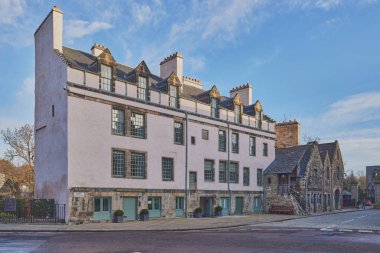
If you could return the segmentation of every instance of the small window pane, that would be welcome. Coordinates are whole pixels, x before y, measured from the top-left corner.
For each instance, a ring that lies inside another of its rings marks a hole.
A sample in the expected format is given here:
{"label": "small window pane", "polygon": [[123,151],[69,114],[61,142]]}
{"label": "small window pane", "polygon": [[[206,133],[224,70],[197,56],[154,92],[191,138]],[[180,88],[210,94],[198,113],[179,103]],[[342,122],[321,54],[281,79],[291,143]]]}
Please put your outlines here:
{"label": "small window pane", "polygon": [[249,155],[254,156],[256,156],[256,138],[254,137],[250,137],[249,142]]}
{"label": "small window pane", "polygon": [[220,183],[224,183],[226,182],[226,178],[227,164],[225,161],[219,161],[219,181]]}
{"label": "small window pane", "polygon": [[232,162],[230,162],[230,168],[229,166],[230,174],[230,182],[233,183],[238,183],[238,163]]}
{"label": "small window pane", "polygon": [[145,178],[145,154],[135,153],[131,153],[131,174],[132,178],[138,178],[142,179]]}
{"label": "small window pane", "polygon": [[183,144],[183,124],[178,122],[175,122],[174,125],[174,140],[175,144]]}
{"label": "small window pane", "polygon": [[173,181],[173,158],[162,158],[162,180],[165,181]]}
{"label": "small window pane", "polygon": [[257,186],[263,186],[263,170],[261,169],[257,169]]}
{"label": "small window pane", "polygon": [[101,80],[100,78],[101,85],[101,89],[107,91],[111,91],[112,83],[112,68],[109,66],[103,65],[102,63],[101,68]]}
{"label": "small window pane", "polygon": [[215,118],[219,118],[219,103],[217,99],[215,98],[211,98],[211,117]]}
{"label": "small window pane", "polygon": [[250,182],[250,176],[249,169],[248,167],[244,167],[243,170],[243,185],[245,186],[249,186]]}
{"label": "small window pane", "polygon": [[178,108],[178,103],[179,105],[178,101],[179,97],[178,96],[178,87],[174,86],[170,86],[169,91],[169,106],[173,107]]}
{"label": "small window pane", "polygon": [[214,161],[212,160],[205,160],[204,163],[204,180],[207,182],[213,182],[214,180]]}
{"label": "small window pane", "polygon": [[103,201],[103,210],[101,211],[110,211],[110,199],[108,198],[104,198],[102,199]]}
{"label": "small window pane", "polygon": [[220,130],[219,131],[218,146],[218,150],[224,152],[226,151],[226,131]]}
{"label": "small window pane", "polygon": [[124,177],[125,175],[125,153],[124,151],[120,151],[114,150],[112,156],[112,176],[117,177]]}
{"label": "small window pane", "polygon": [[147,78],[139,76],[138,78],[137,97],[138,99],[147,100],[148,96],[147,79]]}
{"label": "small window pane", "polygon": [[112,133],[115,135],[124,135],[125,123],[125,114],[123,110],[112,109]]}
{"label": "small window pane", "polygon": [[268,156],[268,144],[267,143],[263,143],[263,156],[266,156],[264,157]]}
{"label": "small window pane", "polygon": [[209,131],[204,129],[202,129],[202,139],[207,140],[209,139]]}
{"label": "small window pane", "polygon": [[145,138],[145,118],[143,114],[132,112],[131,115],[131,128],[130,132],[131,136],[143,138]]}
{"label": "small window pane", "polygon": [[95,198],[94,209],[95,212],[100,212],[100,206],[101,206],[100,202],[101,202],[100,198]]}
{"label": "small window pane", "polygon": [[233,133],[232,136],[232,153],[239,153],[239,137],[237,133]]}

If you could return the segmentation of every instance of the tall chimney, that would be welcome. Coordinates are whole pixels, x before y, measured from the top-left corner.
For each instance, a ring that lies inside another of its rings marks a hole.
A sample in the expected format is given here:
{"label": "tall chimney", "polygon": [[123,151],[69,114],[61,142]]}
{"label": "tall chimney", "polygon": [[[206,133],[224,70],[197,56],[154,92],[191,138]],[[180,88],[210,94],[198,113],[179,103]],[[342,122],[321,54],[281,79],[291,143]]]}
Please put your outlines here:
{"label": "tall chimney", "polygon": [[160,64],[160,77],[164,79],[168,77],[169,77],[172,72],[176,73],[180,81],[183,82],[183,57],[181,53],[177,52],[176,53],[165,58]]}
{"label": "tall chimney", "polygon": [[295,119],[294,121],[290,121],[286,122],[278,123],[275,125],[276,139],[275,146],[278,148],[283,148],[300,145],[300,125]]}
{"label": "tall chimney", "polygon": [[56,6],[55,5],[51,11],[45,19],[40,25],[37,29],[34,35],[36,40],[44,40],[47,47],[48,48],[56,49],[60,52],[62,52],[63,17],[63,11]]}
{"label": "tall chimney", "polygon": [[234,88],[230,91],[230,97],[233,98],[237,95],[235,94],[239,94],[242,100],[243,104],[243,105],[247,106],[252,104],[252,85],[248,83]]}

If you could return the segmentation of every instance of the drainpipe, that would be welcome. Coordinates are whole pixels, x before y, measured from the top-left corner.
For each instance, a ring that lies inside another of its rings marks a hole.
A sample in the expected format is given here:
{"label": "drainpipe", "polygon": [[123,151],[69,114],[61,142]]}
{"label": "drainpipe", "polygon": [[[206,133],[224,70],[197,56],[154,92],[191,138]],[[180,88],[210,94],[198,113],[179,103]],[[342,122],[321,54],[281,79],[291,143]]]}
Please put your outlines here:
{"label": "drainpipe", "polygon": [[231,211],[232,195],[230,187],[230,127],[229,123],[227,124],[228,130],[228,137],[227,146],[228,160],[227,165],[228,163],[227,170],[227,181],[229,196],[229,207],[228,211],[229,215],[232,215]]}
{"label": "drainpipe", "polygon": [[188,218],[188,181],[188,114],[189,113],[185,112],[186,122],[186,132],[185,137],[186,135],[185,152],[185,217]]}
{"label": "drainpipe", "polygon": [[308,213],[308,202],[307,187],[307,179],[306,170],[305,172],[305,211],[307,215]]}

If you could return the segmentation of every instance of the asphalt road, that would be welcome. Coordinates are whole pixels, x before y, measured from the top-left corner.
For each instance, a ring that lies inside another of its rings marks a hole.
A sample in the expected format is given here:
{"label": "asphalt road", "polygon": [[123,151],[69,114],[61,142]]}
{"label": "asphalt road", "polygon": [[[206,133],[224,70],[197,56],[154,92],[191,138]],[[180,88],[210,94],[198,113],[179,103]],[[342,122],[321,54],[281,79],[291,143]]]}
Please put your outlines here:
{"label": "asphalt road", "polygon": [[376,209],[370,209],[370,210],[332,214],[328,215],[316,216],[280,222],[275,222],[263,224],[257,226],[278,227],[285,227],[290,228],[294,227],[305,228],[314,228],[325,229],[330,228],[350,230],[380,230],[380,210]]}
{"label": "asphalt road", "polygon": [[205,252],[209,253],[218,252],[279,252],[283,253],[290,252],[343,252],[347,253],[358,252],[379,252],[380,246],[380,234],[370,234],[335,232],[325,232],[317,230],[286,230],[224,231],[174,232],[117,232],[53,233],[0,233],[0,252],[52,252],[56,253],[65,252],[168,252]]}

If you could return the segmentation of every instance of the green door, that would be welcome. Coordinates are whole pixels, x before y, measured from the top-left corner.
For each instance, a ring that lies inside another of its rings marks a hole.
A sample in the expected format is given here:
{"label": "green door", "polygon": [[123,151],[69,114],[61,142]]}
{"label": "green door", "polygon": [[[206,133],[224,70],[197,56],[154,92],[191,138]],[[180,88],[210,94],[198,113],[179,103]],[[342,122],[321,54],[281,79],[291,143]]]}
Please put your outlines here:
{"label": "green door", "polygon": [[176,216],[179,217],[183,217],[184,215],[184,197],[176,197]]}
{"label": "green door", "polygon": [[259,196],[255,197],[254,196],[253,211],[255,213],[260,213],[261,211],[261,197]]}
{"label": "green door", "polygon": [[157,217],[161,217],[161,197],[148,197],[148,203],[149,217],[153,218]]}
{"label": "green door", "polygon": [[137,198],[135,197],[125,197],[123,201],[124,219],[129,220],[136,220],[137,218]]}
{"label": "green door", "polygon": [[223,209],[222,210],[223,217],[224,216],[229,214],[229,198],[227,197],[222,197],[220,200],[220,205]]}
{"label": "green door", "polygon": [[110,220],[112,219],[111,206],[111,198],[109,197],[96,197],[98,198],[94,198],[94,220]]}
{"label": "green door", "polygon": [[243,214],[243,197],[236,197],[235,208],[235,214]]}

